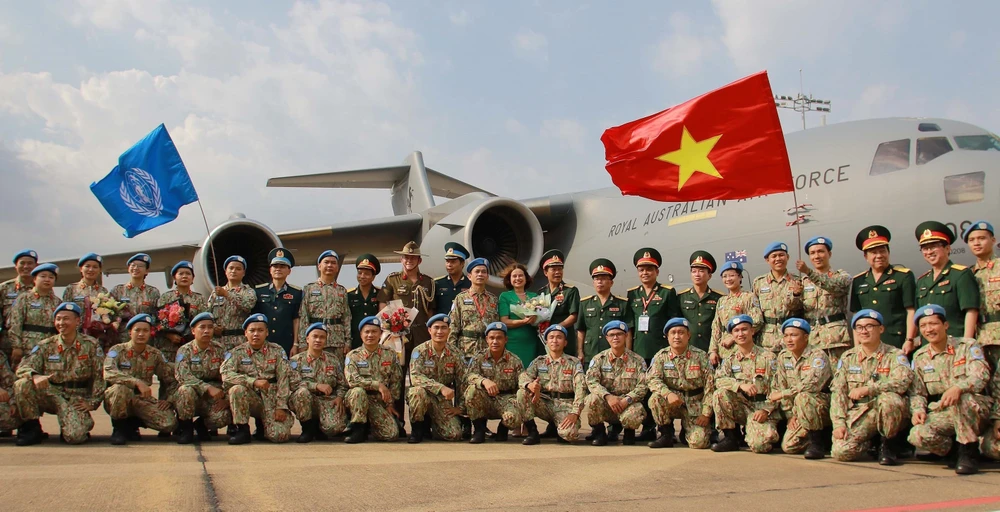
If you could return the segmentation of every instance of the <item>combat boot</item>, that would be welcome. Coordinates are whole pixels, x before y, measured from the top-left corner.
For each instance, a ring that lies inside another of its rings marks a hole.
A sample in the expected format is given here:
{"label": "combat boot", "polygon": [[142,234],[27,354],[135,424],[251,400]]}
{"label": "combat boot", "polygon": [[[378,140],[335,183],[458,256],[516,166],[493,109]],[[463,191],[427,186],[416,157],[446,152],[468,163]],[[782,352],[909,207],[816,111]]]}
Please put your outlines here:
{"label": "combat boot", "polygon": [[472,424],[471,420],[467,417],[460,417],[460,422],[462,425],[463,430],[462,437],[463,440],[470,440],[472,437]]}
{"label": "combat boot", "polygon": [[631,446],[636,444],[636,433],[634,429],[624,429],[623,437],[622,441],[622,445],[627,446]]}
{"label": "combat boot", "polygon": [[979,472],[979,447],[977,442],[973,442],[967,444],[959,445],[957,462],[955,469],[956,474],[963,475],[971,475]]}
{"label": "combat boot", "polygon": [[824,443],[821,430],[812,430],[807,433],[808,442],[809,444],[804,453],[804,459],[815,460],[823,459],[825,456]]}
{"label": "combat boot", "polygon": [[302,432],[295,441],[298,443],[311,443],[315,438],[315,432],[318,422],[316,419],[310,419],[300,423],[302,428]]}
{"label": "combat boot", "polygon": [[651,448],[672,448],[675,442],[674,437],[674,427],[672,421],[671,424],[659,426],[658,429],[660,436],[654,441],[647,444]]}
{"label": "combat boot", "polygon": [[424,439],[425,429],[425,421],[411,421],[411,431],[407,441],[410,444],[417,444],[421,443]]}
{"label": "combat boot", "polygon": [[522,445],[538,445],[540,442],[540,436],[538,431],[537,426],[533,420],[527,420],[524,424],[528,432],[528,434],[522,442]]}
{"label": "combat boot", "polygon": [[17,430],[16,446],[29,446],[41,443],[43,439],[41,426],[38,418],[24,422]]}
{"label": "combat boot", "polygon": [[474,432],[470,440],[470,444],[480,444],[485,442],[486,436],[487,418],[481,418],[472,421],[474,428]]}
{"label": "combat boot", "polygon": [[368,423],[351,423],[351,434],[345,439],[345,443],[350,444],[355,444],[364,442],[367,437],[367,431]]}
{"label": "combat boot", "polygon": [[249,424],[237,424],[235,427],[235,433],[229,438],[228,444],[233,445],[239,445],[251,443],[252,438]]}
{"label": "combat boot", "polygon": [[505,442],[508,440],[509,432],[509,428],[501,421],[499,425],[496,433],[494,437],[494,441],[499,442]]}
{"label": "combat boot", "polygon": [[950,449],[948,453],[943,457],[947,462],[947,467],[950,469],[955,469],[957,464],[958,455],[959,447],[961,446],[953,436]]}
{"label": "combat boot", "polygon": [[657,431],[655,427],[655,423],[648,419],[644,421],[642,431],[640,435],[640,440],[644,442],[650,442],[654,441],[657,437]]}
{"label": "combat boot", "polygon": [[[688,446],[688,443],[686,439],[686,431],[682,423],[682,427],[676,438],[677,443],[684,446]],[[673,427],[672,422],[671,423],[671,427]]]}
{"label": "combat boot", "polygon": [[196,433],[196,437],[198,442],[207,442],[211,440],[213,436],[211,430],[207,428],[203,418],[200,417],[194,421],[193,425]]}
{"label": "combat boot", "polygon": [[253,434],[253,439],[260,441],[266,441],[266,435],[263,423],[260,419],[256,418],[254,420],[255,426],[255,430]]}
{"label": "combat boot", "polygon": [[124,425],[125,433],[128,442],[138,442],[142,440],[142,437],[140,432],[141,420],[137,417],[129,417]]}
{"label": "combat boot", "polygon": [[113,445],[125,445],[127,442],[127,437],[126,430],[128,422],[128,419],[113,419],[111,420],[113,431],[110,437],[110,443]]}
{"label": "combat boot", "polygon": [[899,464],[894,451],[893,446],[894,443],[892,438],[887,438],[883,437],[882,439],[878,461],[880,465],[890,466],[894,466]]}
{"label": "combat boot", "polygon": [[717,452],[724,452],[739,451],[739,428],[733,428],[731,429],[724,429],[723,432],[724,436],[722,440],[716,443],[711,446],[712,451]]}
{"label": "combat boot", "polygon": [[[557,427],[553,421],[552,423],[548,423],[546,428],[544,432],[538,437],[542,438],[554,438],[558,436],[558,431]],[[586,438],[588,441],[593,439],[591,435]]]}
{"label": "combat boot", "polygon": [[592,426],[592,430],[593,440],[591,444],[594,446],[604,446],[608,444],[608,437],[605,425],[603,423]]}
{"label": "combat boot", "polygon": [[191,444],[194,440],[194,428],[192,420],[179,420],[177,443],[180,444]]}
{"label": "combat boot", "polygon": [[621,424],[617,422],[612,422],[614,423],[610,423],[610,429],[608,429],[608,441],[613,444],[618,442],[619,438],[623,428]]}

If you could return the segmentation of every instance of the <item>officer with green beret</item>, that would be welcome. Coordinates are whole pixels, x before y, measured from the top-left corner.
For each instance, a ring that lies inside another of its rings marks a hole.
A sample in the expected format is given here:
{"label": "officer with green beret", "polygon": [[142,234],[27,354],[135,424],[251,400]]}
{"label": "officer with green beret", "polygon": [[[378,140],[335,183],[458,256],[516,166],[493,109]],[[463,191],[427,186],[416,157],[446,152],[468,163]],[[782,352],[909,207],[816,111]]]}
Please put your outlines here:
{"label": "officer with green beret", "polygon": [[444,245],[445,253],[445,268],[448,274],[435,279],[435,314],[448,314],[458,293],[471,288],[472,284],[464,272],[465,261],[469,258],[471,252],[462,245],[456,242],[449,242]]}
{"label": "officer with green beret", "polygon": [[861,230],[856,237],[856,247],[862,251],[870,267],[867,271],[855,275],[852,282],[850,310],[855,312],[865,309],[875,310],[881,314],[884,320],[882,341],[902,350],[907,354],[912,353],[919,344],[915,326],[912,320],[916,305],[915,279],[910,269],[890,264],[890,256],[889,243],[892,235],[888,229],[880,225],[872,225]]}
{"label": "officer with green beret", "polygon": [[690,345],[708,352],[711,340],[712,326],[715,315],[717,302],[722,295],[709,287],[708,283],[717,267],[716,261],[712,255],[706,251],[700,250],[692,253],[689,259],[691,280],[693,286],[678,293],[678,300],[680,304],[681,315],[689,321],[690,339]]}
{"label": "officer with green beret", "polygon": [[945,308],[949,325],[947,334],[957,337],[975,338],[979,312],[980,301],[978,285],[975,276],[968,267],[952,263],[950,259],[951,245],[956,238],[951,229],[944,224],[936,221],[926,221],[916,226],[915,235],[919,243],[921,253],[932,269],[916,279],[916,308],[933,303]]}
{"label": "officer with green beret", "polygon": [[286,282],[291,270],[295,263],[294,257],[288,249],[281,247],[269,251],[268,258],[271,278],[271,282],[259,284],[254,289],[257,298],[253,313],[262,313],[267,317],[268,333],[267,341],[277,344],[283,348],[286,354],[290,354],[293,345],[297,337],[299,322],[299,313],[303,296],[301,288]]}
{"label": "officer with green beret", "polygon": [[[600,352],[606,350],[611,347],[601,333],[604,325],[613,320],[625,321],[632,331],[633,326],[629,315],[628,301],[624,298],[612,294],[612,286],[617,273],[615,265],[609,260],[605,258],[598,258],[591,263],[589,268],[596,294],[580,299],[580,314],[576,322],[577,338],[577,349],[585,365]],[[627,340],[627,346],[631,346],[631,334]]]}
{"label": "officer with green beret", "polygon": [[565,349],[566,354],[577,356],[577,350],[575,324],[578,318],[580,307],[580,294],[578,289],[574,286],[564,282],[563,277],[564,266],[566,258],[564,253],[557,249],[550,249],[543,254],[541,260],[541,269],[548,282],[536,290],[540,294],[549,294],[556,305],[550,320],[550,325],[559,324],[568,330],[567,339],[575,342],[568,343]]}
{"label": "officer with green beret", "polygon": [[[379,310],[378,298],[379,288],[373,285],[374,278],[381,272],[380,262],[374,255],[365,253],[356,259],[357,280],[358,286],[347,291],[347,297],[352,319],[359,319],[376,315]],[[358,322],[352,321],[351,330],[351,349],[362,347],[362,343]]]}

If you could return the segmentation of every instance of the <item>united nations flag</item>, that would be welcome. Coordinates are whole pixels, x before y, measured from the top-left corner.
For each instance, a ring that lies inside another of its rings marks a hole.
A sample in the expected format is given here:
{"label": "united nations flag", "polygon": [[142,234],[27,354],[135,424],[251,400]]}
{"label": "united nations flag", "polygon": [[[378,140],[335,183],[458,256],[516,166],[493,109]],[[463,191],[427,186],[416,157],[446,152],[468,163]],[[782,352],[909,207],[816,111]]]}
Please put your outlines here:
{"label": "united nations flag", "polygon": [[177,217],[180,207],[198,201],[198,196],[182,160],[164,125],[161,124],[120,156],[118,163],[105,178],[91,184],[90,189],[113,219],[125,229],[124,236],[130,238],[173,220]]}

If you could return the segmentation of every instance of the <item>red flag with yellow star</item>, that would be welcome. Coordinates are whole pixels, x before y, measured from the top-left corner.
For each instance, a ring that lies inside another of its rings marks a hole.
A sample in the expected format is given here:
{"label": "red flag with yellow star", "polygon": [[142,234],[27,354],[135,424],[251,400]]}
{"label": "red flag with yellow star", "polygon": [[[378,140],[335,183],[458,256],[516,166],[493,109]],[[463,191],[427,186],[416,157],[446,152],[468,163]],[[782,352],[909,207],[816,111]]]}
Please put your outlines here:
{"label": "red flag with yellow star", "polygon": [[794,185],[784,140],[766,72],[760,72],[658,113],[605,131],[601,138],[606,148],[607,170],[623,195],[636,195],[656,200],[673,202],[712,199],[739,199],[794,190]]}

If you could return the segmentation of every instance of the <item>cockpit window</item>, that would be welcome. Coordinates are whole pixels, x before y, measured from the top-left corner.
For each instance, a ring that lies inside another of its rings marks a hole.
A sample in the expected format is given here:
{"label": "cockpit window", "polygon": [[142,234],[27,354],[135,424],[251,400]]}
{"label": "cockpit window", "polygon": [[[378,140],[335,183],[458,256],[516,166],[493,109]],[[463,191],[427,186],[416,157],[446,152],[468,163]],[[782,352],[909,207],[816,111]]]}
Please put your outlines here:
{"label": "cockpit window", "polygon": [[944,177],[944,188],[946,203],[949,205],[972,202],[978,202],[983,200],[985,196],[984,191],[985,173],[981,171]]}
{"label": "cockpit window", "polygon": [[987,134],[983,135],[975,135],[955,136],[955,141],[959,149],[981,151],[995,150],[1000,151],[1000,138],[993,134]]}
{"label": "cockpit window", "polygon": [[882,143],[877,148],[870,170],[870,175],[879,175],[894,172],[908,168],[909,164],[910,147],[910,143],[909,139],[901,139],[903,140],[890,141]]}
{"label": "cockpit window", "polygon": [[952,151],[952,147],[949,141],[944,137],[931,137],[927,138],[916,139],[916,165],[922,165],[946,153]]}

